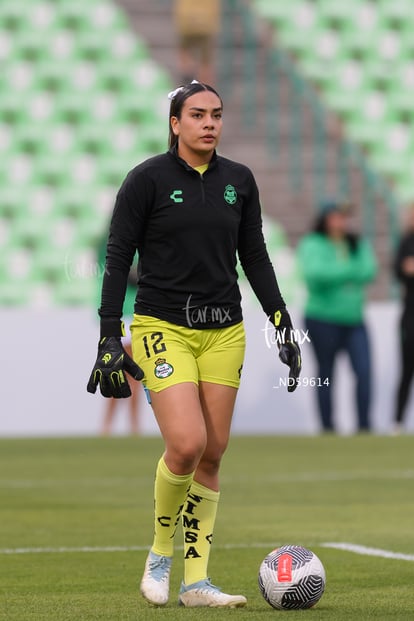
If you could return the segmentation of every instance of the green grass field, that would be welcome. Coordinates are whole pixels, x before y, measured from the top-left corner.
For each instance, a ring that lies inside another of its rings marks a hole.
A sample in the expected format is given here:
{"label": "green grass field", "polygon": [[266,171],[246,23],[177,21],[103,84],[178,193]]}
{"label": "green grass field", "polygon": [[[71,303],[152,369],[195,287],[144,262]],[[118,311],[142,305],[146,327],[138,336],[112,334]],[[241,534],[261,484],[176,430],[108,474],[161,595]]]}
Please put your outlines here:
{"label": "green grass field", "polygon": [[[414,437],[327,437],[312,438],[234,437],[222,465],[222,494],[210,564],[211,579],[225,590],[244,593],[248,598],[248,608],[235,610],[179,609],[176,596],[182,573],[181,537],[177,538],[177,552],[173,569],[170,604],[164,609],[150,608],[139,595],[138,584],[152,534],[152,487],[155,464],[163,448],[158,438],[0,439],[0,619],[6,621],[120,621],[248,619],[262,621],[284,615],[293,620],[391,619],[405,621],[414,619],[414,561],[377,557],[324,547],[325,543],[345,542],[414,556]],[[272,548],[287,542],[310,547],[323,560],[327,575],[326,592],[316,607],[307,611],[275,611],[262,599],[257,586],[257,570],[263,558]]]}

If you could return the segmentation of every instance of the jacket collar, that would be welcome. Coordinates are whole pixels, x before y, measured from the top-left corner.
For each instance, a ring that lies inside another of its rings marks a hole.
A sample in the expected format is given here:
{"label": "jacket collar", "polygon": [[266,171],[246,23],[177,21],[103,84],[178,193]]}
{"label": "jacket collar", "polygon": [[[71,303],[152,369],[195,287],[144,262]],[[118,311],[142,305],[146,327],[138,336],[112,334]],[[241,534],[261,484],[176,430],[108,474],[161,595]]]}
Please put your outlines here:
{"label": "jacket collar", "polygon": [[[194,171],[194,168],[192,167],[184,160],[178,155],[177,145],[175,145],[169,149],[168,153],[181,165],[186,169],[190,171]],[[215,149],[212,157],[209,163],[208,169],[210,169],[216,166],[217,165],[218,157],[216,151]]]}

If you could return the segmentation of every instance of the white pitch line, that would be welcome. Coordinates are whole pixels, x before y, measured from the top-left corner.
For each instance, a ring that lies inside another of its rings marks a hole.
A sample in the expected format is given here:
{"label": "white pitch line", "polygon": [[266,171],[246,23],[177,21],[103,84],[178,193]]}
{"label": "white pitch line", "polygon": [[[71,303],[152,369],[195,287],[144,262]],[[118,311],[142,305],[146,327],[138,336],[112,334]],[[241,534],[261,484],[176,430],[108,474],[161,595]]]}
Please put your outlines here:
{"label": "white pitch line", "polygon": [[375,548],[363,546],[361,545],[343,542],[328,542],[319,544],[322,547],[329,548],[351,552],[356,554],[399,560],[409,561],[414,562],[414,554],[406,554]]}
{"label": "white pitch line", "polygon": [[[414,479],[414,469],[407,470],[367,471],[343,472],[336,471],[328,472],[301,472],[289,474],[278,474],[260,475],[260,481],[268,483],[286,483],[303,482],[307,483],[334,482],[348,482],[364,480],[409,480]],[[153,477],[119,478],[112,478],[59,479],[44,479],[40,480],[26,479],[0,479],[0,489],[7,489],[57,487],[61,488],[69,486],[84,487],[104,487],[116,485],[120,485],[136,487],[153,483]],[[250,482],[255,480],[255,477],[230,477],[223,475],[222,482],[227,484],[244,481],[248,478]]]}
{"label": "white pitch line", "polygon": [[22,548],[10,548],[0,549],[0,555],[11,555],[34,554],[45,554],[49,553],[53,554],[58,553],[91,553],[95,552],[102,553],[100,552],[109,553],[116,552],[145,551],[149,550],[149,546],[110,546],[104,547],[84,546],[82,547],[44,547]]}
{"label": "white pitch line", "polygon": [[[125,552],[148,551],[150,546],[89,546],[81,547],[44,547],[22,548],[8,548],[0,549],[0,555],[42,554],[47,553],[100,553]],[[240,544],[224,544],[215,546],[216,549],[262,549],[273,549],[278,546],[274,542],[268,543],[264,542],[262,543]],[[183,549],[183,546],[177,546],[176,549]]]}
{"label": "white pitch line", "polygon": [[[149,550],[149,546],[112,546],[102,547],[85,546],[81,547],[55,547],[11,548],[0,549],[0,555],[46,554],[77,553],[102,553],[125,552],[143,552]],[[330,548],[349,552],[357,554],[384,558],[414,562],[414,554],[406,554],[344,542],[336,542],[316,543],[309,547],[319,547]],[[260,549],[271,550],[281,545],[274,542],[253,542],[248,544],[229,544],[215,545],[216,549],[224,549],[228,550],[237,549]],[[177,548],[182,550],[182,545]]]}

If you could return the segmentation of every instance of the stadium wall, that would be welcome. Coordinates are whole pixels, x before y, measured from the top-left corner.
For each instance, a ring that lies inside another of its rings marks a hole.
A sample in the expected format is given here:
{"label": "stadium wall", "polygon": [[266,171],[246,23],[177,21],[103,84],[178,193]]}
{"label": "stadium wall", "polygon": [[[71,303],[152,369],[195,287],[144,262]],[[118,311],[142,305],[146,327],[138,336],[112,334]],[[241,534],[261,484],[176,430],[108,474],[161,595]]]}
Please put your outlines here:
{"label": "stadium wall", "polygon": [[[93,435],[99,433],[104,398],[86,392],[86,383],[94,362],[97,343],[98,325],[92,311],[86,308],[74,308],[64,310],[32,311],[25,309],[1,309],[0,323],[4,327],[2,341],[2,399],[0,419],[0,436],[38,436]],[[316,434],[319,428],[315,405],[315,388],[302,386],[294,394],[288,394],[286,388],[278,385],[279,375],[286,376],[285,368],[277,359],[275,346],[268,347],[265,336],[265,323],[262,311],[253,302],[244,304],[247,339],[247,353],[233,427],[234,434]],[[394,397],[398,371],[398,353],[397,330],[399,309],[397,303],[371,303],[367,310],[367,319],[370,331],[374,366],[374,397],[372,413],[374,431],[378,433],[390,432]],[[352,433],[355,428],[352,382],[347,361],[342,359],[336,368],[337,382],[335,397],[337,408],[337,429],[342,434]],[[142,394],[141,409],[142,431],[148,435],[158,434],[151,410]],[[310,344],[304,344],[302,348],[304,361],[302,378],[316,376]],[[127,411],[123,402],[114,433],[121,434],[127,433]],[[413,393],[408,415],[408,430],[414,431],[414,397]],[[297,326],[301,327],[299,312],[292,312]]]}

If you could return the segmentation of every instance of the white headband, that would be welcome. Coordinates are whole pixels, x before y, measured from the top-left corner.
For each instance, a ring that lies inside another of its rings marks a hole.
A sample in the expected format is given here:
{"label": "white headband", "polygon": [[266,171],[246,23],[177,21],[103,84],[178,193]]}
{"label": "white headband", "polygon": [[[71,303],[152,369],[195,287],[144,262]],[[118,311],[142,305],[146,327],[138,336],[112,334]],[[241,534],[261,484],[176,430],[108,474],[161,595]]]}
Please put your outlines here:
{"label": "white headband", "polygon": [[[181,86],[168,93],[168,99],[171,100],[175,98],[177,94],[185,88],[185,86]],[[195,80],[192,80],[191,84],[199,84],[199,81],[194,79]]]}

